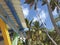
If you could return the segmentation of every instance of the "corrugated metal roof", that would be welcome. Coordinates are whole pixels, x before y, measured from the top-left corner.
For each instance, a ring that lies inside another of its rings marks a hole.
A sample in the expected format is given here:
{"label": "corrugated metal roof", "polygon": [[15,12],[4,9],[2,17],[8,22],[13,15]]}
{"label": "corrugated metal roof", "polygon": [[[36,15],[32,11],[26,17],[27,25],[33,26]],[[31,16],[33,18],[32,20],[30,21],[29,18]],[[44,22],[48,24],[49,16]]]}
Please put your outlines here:
{"label": "corrugated metal roof", "polygon": [[14,7],[19,18],[21,22],[23,27],[26,28],[26,26],[23,13],[20,3],[20,0],[11,0],[12,3]]}
{"label": "corrugated metal roof", "polygon": [[[7,13],[15,23],[17,25],[18,25],[11,12],[9,8],[6,4],[4,0],[0,0],[0,3]],[[2,15],[4,13],[1,13],[3,10],[1,10],[0,13]]]}
{"label": "corrugated metal roof", "polygon": [[[20,1],[18,0],[10,0],[13,5],[14,8],[17,14],[17,15],[19,18],[21,22],[23,27],[26,28],[26,26],[23,13],[22,10],[20,3]],[[6,3],[5,0],[0,0],[0,3],[7,13],[11,18],[17,26],[18,26],[18,25],[15,18],[14,17],[10,9]],[[1,11],[0,13],[2,14]]]}

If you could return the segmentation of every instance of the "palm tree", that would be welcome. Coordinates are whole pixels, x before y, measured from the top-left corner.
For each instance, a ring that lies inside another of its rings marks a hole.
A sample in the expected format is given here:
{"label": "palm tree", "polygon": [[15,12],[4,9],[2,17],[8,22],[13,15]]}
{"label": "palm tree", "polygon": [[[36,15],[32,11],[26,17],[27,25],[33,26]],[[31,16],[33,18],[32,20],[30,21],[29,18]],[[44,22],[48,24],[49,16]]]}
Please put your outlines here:
{"label": "palm tree", "polygon": [[31,45],[31,41],[30,41],[32,36],[31,33],[31,26],[33,19],[30,21],[27,19],[25,19],[27,27],[29,28],[29,31],[27,31],[27,38],[28,42],[27,40],[28,45]]}
{"label": "palm tree", "polygon": [[57,22],[60,21],[60,14],[59,17],[55,18],[56,23]]}
{"label": "palm tree", "polygon": [[28,19],[25,19],[25,20],[27,27],[28,29],[29,27],[29,38],[30,36],[30,30],[31,24],[30,24]]}
{"label": "palm tree", "polygon": [[28,19],[25,19],[27,27],[29,28],[29,32],[30,32],[32,21],[33,23],[33,18],[30,22]]}
{"label": "palm tree", "polygon": [[[40,22],[35,21],[34,24],[34,28],[35,26],[34,30],[35,28],[36,32],[38,32],[37,36],[38,36],[37,38],[39,38],[39,31],[40,30],[44,32],[45,32],[48,37],[52,42],[54,45],[58,45],[57,44],[49,34],[47,30],[45,29],[47,28],[40,28],[39,23]],[[44,30],[42,30],[42,29],[43,29]]]}
{"label": "palm tree", "polygon": [[[60,35],[60,32],[58,27],[57,26],[53,16],[51,6],[48,2],[48,0],[45,0],[44,3],[45,4],[47,4],[50,16],[52,23],[57,33]],[[54,39],[51,39],[51,38],[48,34],[47,32],[47,36],[48,36],[55,45],[58,45],[52,40]],[[37,4],[37,3],[36,2],[36,4]],[[55,8],[55,7],[54,6],[54,8]]]}
{"label": "palm tree", "polygon": [[[55,29],[58,34],[60,35],[60,32],[57,26],[53,16],[52,12],[55,8],[56,7],[55,3],[51,0],[50,4],[49,2],[48,4],[48,0],[42,0],[43,4],[42,2],[42,5],[47,4],[47,5],[49,12],[50,18]],[[30,7],[34,5],[33,4],[36,6],[34,7],[36,10],[38,0],[36,0],[30,1],[31,0],[28,1],[26,0],[27,5],[29,1],[30,6]],[[56,4],[58,2],[55,0]]]}
{"label": "palm tree", "polygon": [[39,22],[37,21],[36,20],[33,24],[35,28],[35,30],[39,30],[40,26]]}
{"label": "palm tree", "polygon": [[45,30],[46,34],[52,42],[54,45],[58,45],[57,44],[49,34],[47,30]]}
{"label": "palm tree", "polygon": [[48,4],[48,0],[45,1],[47,1],[48,11],[49,9],[50,18],[55,29],[58,34],[60,35],[60,32],[57,26],[53,16],[51,7],[49,3]]}

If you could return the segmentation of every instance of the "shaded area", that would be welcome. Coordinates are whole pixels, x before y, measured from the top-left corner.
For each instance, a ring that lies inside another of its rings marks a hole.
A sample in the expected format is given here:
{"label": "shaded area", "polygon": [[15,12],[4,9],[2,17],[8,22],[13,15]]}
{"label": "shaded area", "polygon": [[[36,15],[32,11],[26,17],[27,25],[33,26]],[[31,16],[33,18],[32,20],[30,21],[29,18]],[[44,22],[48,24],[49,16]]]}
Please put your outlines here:
{"label": "shaded area", "polygon": [[[14,33],[12,29],[10,31],[9,29],[9,34],[11,38],[13,37],[13,33]],[[3,38],[1,30],[0,32],[0,41],[1,41],[5,40]]]}
{"label": "shaded area", "polygon": [[0,37],[0,41],[3,41],[3,37],[1,35]]}

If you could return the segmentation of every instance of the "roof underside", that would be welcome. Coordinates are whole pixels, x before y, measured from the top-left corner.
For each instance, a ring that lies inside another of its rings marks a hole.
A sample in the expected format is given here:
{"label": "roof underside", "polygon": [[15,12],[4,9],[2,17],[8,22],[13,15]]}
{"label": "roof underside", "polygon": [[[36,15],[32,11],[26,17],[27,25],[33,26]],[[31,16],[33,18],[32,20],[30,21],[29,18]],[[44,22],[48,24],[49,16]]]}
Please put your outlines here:
{"label": "roof underside", "polygon": [[[14,22],[16,25],[17,26],[18,26],[20,25],[16,22],[18,21],[22,22],[20,24],[22,23],[23,28],[26,28],[26,26],[23,13],[22,10],[20,3],[20,1],[18,0],[10,0],[12,4],[12,6],[15,8],[11,8],[15,10],[16,11],[12,12],[8,5],[7,6],[7,2],[4,2],[9,0],[0,0],[0,3],[6,12],[9,16],[10,18],[11,16],[11,18]],[[13,12],[17,13],[15,15],[19,17],[16,17],[20,19],[19,20],[15,20],[17,19],[15,18],[13,13],[15,13]],[[1,12],[4,11],[0,9],[0,14],[3,15],[5,15]]]}

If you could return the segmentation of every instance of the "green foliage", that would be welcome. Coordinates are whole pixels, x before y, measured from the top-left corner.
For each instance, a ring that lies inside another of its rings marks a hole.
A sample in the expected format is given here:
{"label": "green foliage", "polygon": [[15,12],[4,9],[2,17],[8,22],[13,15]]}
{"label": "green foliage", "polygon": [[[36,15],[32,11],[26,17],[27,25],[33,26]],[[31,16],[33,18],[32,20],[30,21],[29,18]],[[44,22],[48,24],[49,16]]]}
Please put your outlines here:
{"label": "green foliage", "polygon": [[25,0],[25,3],[30,5],[30,9],[34,4],[34,8],[36,11],[37,5],[38,0]]}
{"label": "green foliage", "polygon": [[42,6],[46,4],[47,2],[44,0],[42,0]]}
{"label": "green foliage", "polygon": [[[39,31],[41,31],[45,29],[46,28],[40,29],[39,22],[35,21],[37,22],[34,22],[34,26],[33,27],[32,25],[33,29],[31,29],[36,31],[30,31],[31,32],[29,33],[27,33],[27,38],[28,36],[28,34],[30,35],[31,34],[32,37],[30,39],[29,37],[28,40],[31,39],[33,41],[31,42],[32,44],[30,45],[37,45],[38,41],[40,43],[38,44],[45,45],[53,45],[53,44],[46,34],[43,32],[40,34],[39,35]],[[51,31],[53,32],[49,32],[49,35],[56,41],[58,45],[60,45],[60,36],[55,32],[57,31]],[[52,11],[54,10],[57,5],[55,4],[58,4],[57,0],[51,0],[50,3],[50,4]],[[32,1],[26,4],[30,4],[32,6],[35,5],[34,9],[35,8],[36,10],[37,4],[39,2],[35,2],[35,0],[33,1],[36,3],[32,3],[32,5],[31,4]],[[44,0],[42,0],[42,5],[45,5],[47,2]],[[29,28],[31,27],[29,26],[28,26]],[[29,31],[26,31],[28,32],[29,32]],[[28,23],[27,22],[27,24],[28,24]],[[29,23],[29,25],[30,25],[30,24]],[[33,42],[34,43],[32,43],[32,42]]]}
{"label": "green foliage", "polygon": [[30,4],[35,1],[33,0],[25,0],[24,4],[25,3]]}
{"label": "green foliage", "polygon": [[33,18],[30,22],[28,19],[25,19],[26,24],[28,28],[30,28],[33,21]]}
{"label": "green foliage", "polygon": [[[30,31],[30,35],[28,30],[26,33],[29,41],[28,40],[28,45],[30,43],[32,45],[37,45],[37,44],[41,45],[39,44],[44,45],[54,45],[48,37],[45,32],[42,31],[46,29],[47,28],[41,28],[38,21],[36,21],[32,24],[35,25],[31,27],[34,28]],[[49,35],[56,41],[58,45],[60,45],[59,43],[60,41],[60,35],[59,37],[57,33],[56,35],[56,31],[49,31]],[[28,36],[31,35],[31,37]],[[30,41],[31,39],[31,43]],[[34,30],[36,31],[33,31]]]}
{"label": "green foliage", "polygon": [[14,32],[13,35],[13,41],[18,35],[18,34]]}
{"label": "green foliage", "polygon": [[55,4],[58,4],[57,0],[51,0],[50,3],[52,10],[54,10],[57,5]]}
{"label": "green foliage", "polygon": [[[31,7],[34,5],[35,5],[34,7],[35,11],[37,8],[37,4],[39,0],[35,1],[36,0],[25,0],[25,3],[30,4],[30,8]],[[58,0],[50,0],[50,3],[52,11],[53,11],[58,4]],[[47,4],[46,0],[42,0],[42,6],[46,4]]]}
{"label": "green foliage", "polygon": [[30,27],[28,19],[25,19],[26,24],[28,28]]}
{"label": "green foliage", "polygon": [[[28,42],[26,42],[28,45],[40,45],[41,44],[41,45],[54,45],[48,37],[45,32],[42,31],[45,30],[45,28],[40,28],[39,23],[38,21],[36,21],[33,23],[34,24],[34,26],[32,26],[33,28],[32,30],[26,32],[27,40]],[[56,31],[53,30],[53,31],[49,31],[48,33],[49,33],[49,34],[56,41],[58,45],[60,45],[60,36],[56,33]],[[18,43],[18,45],[23,45],[23,43],[20,43],[20,39]],[[26,22],[30,22],[26,19]],[[27,23],[28,25],[29,23]],[[35,31],[33,31],[34,29]],[[29,36],[31,36],[30,38]],[[34,28],[34,27],[36,27]],[[36,28],[36,30],[35,29]],[[32,21],[31,21],[32,22]],[[31,23],[30,24],[31,24]],[[30,28],[30,27],[29,27]],[[40,29],[39,28],[40,28]]]}
{"label": "green foliage", "polygon": [[35,20],[34,25],[37,29],[40,28],[40,25],[38,21],[36,21]]}
{"label": "green foliage", "polygon": [[23,45],[20,39],[19,38],[18,43],[17,45]]}
{"label": "green foliage", "polygon": [[[32,38],[31,39],[32,41],[31,41],[32,44],[31,45],[33,45],[36,44],[37,45],[39,41],[39,44],[46,45],[47,44],[47,45],[54,45],[48,37],[48,36],[43,32],[39,34],[38,31],[35,31],[35,32],[31,32],[32,33]],[[49,35],[57,42],[58,45],[60,45],[60,36],[59,35],[57,35],[55,31],[52,31],[51,32],[49,31]],[[54,36],[53,36],[54,35]],[[29,40],[29,39],[28,39]],[[33,43],[32,43],[33,42]]]}

